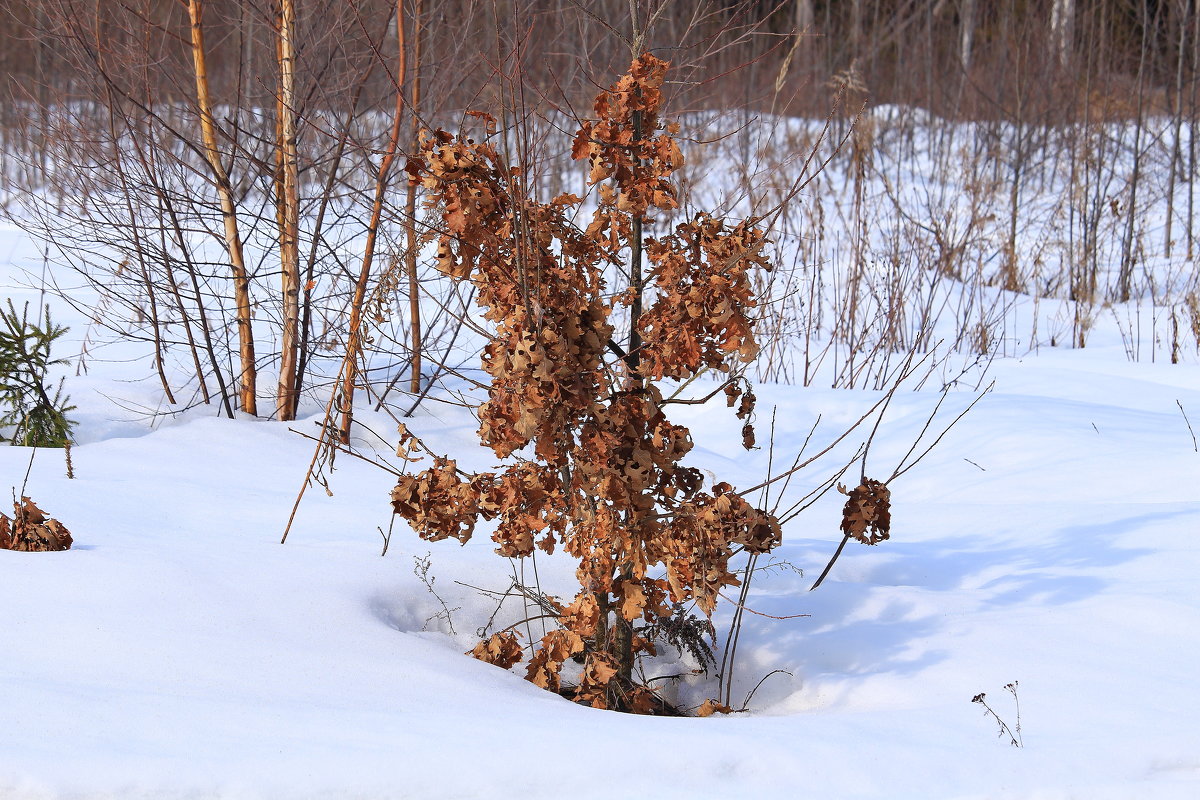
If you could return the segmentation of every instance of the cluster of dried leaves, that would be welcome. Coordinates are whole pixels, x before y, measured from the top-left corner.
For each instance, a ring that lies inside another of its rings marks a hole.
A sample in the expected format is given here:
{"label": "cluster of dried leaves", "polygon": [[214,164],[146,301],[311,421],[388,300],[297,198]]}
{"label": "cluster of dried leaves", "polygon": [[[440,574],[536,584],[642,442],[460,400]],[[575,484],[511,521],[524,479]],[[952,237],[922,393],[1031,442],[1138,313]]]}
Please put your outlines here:
{"label": "cluster of dried leaves", "polygon": [[[599,185],[592,221],[582,230],[571,221],[584,200],[568,193],[543,204],[529,195],[521,170],[506,164],[491,142],[495,121],[481,114],[489,129],[481,142],[439,131],[424,135],[420,154],[406,165],[410,180],[427,189],[443,223],[436,264],[443,273],[471,284],[494,333],[483,354],[483,367],[491,377],[488,400],[479,410],[479,437],[499,458],[515,457],[510,466],[496,473],[465,474],[448,458],[436,458],[430,468],[400,478],[392,493],[393,510],[427,540],[469,539],[478,520],[499,520],[493,536],[500,554],[514,558],[561,548],[577,559],[580,590],[571,602],[554,605],[561,627],[544,636],[528,660],[527,679],[549,690],[562,691],[560,672],[567,659],[582,661],[582,675],[569,694],[593,706],[648,712],[660,701],[630,678],[635,655],[654,652],[656,644],[643,634],[672,613],[672,605],[692,601],[710,615],[722,587],[739,583],[728,567],[733,552],[765,553],[781,540],[779,520],[749,504],[725,482],[705,490],[702,473],[680,463],[693,446],[689,430],[667,420],[663,395],[654,380],[692,378],[705,370],[728,372],[756,356],[750,272],[770,268],[763,256],[764,233],[749,221],[732,226],[702,213],[659,238],[640,235],[651,214],[678,207],[670,176],[684,161],[670,127],[658,118],[667,63],[644,54],[619,81],[595,100],[596,121],[584,123],[574,140],[573,156],[590,162],[590,181]],[[526,651],[513,632],[501,632],[476,646],[474,656],[507,669],[521,661]],[[753,395],[730,382],[729,400],[745,423],[744,444],[753,447]],[[629,323],[618,345],[613,318]]]}
{"label": "cluster of dried leaves", "polygon": [[58,521],[47,516],[29,497],[23,496],[20,502],[13,502],[14,512],[12,519],[0,511],[0,549],[32,552],[37,551],[60,551],[69,549],[73,541],[70,532]]}
{"label": "cluster of dried leaves", "polygon": [[846,535],[868,545],[875,545],[890,538],[890,491],[884,483],[864,477],[859,486],[849,492],[844,485],[838,485],[838,491],[848,496],[843,512],[841,530]]}

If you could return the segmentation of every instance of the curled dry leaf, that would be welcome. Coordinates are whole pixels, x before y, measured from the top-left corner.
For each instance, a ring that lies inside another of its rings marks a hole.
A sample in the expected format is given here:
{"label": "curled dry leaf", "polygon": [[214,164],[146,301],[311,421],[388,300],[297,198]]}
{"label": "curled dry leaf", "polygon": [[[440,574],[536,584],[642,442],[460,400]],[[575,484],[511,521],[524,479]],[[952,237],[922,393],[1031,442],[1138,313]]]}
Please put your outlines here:
{"label": "curled dry leaf", "polygon": [[599,95],[593,106],[598,120],[583,123],[572,144],[572,157],[577,160],[587,159],[590,167],[589,180],[592,184],[611,179],[617,188],[616,209],[627,214],[642,216],[650,209],[674,209],[678,204],[669,177],[684,161],[673,135],[653,135],[664,128],[657,115],[663,98],[661,90],[668,63],[648,54],[643,54],[634,61],[629,71],[610,90]]}
{"label": "curled dry leaf", "polygon": [[678,508],[663,536],[668,581],[672,602],[682,602],[694,598],[704,614],[712,614],[722,586],[738,584],[738,579],[728,570],[728,562],[733,554],[733,545],[741,545],[748,553],[765,553],[781,542],[782,532],[780,522],[768,512],[753,508],[745,499],[734,493],[728,484],[719,483],[713,487],[714,494],[703,493]]}
{"label": "curled dry leaf", "polygon": [[489,136],[494,135],[497,131],[497,121],[495,117],[485,112],[474,110],[468,110],[465,115],[479,119],[485,123],[485,128],[486,132]]}
{"label": "curled dry leaf", "polygon": [[755,431],[752,424],[747,422],[743,425],[742,432],[742,444],[745,450],[749,450],[754,449],[756,440]]}
{"label": "curled dry leaf", "polygon": [[748,418],[753,414],[756,403],[756,397],[752,390],[748,390],[742,396],[736,412],[737,418],[744,420]]}
{"label": "curled dry leaf", "polygon": [[597,653],[586,659],[582,682],[599,686],[606,686],[618,672],[613,658],[606,654]]}
{"label": "curled dry leaf", "polygon": [[736,381],[732,381],[725,386],[723,391],[726,396],[727,407],[732,408],[737,402],[742,393],[742,389]]}
{"label": "curled dry leaf", "polygon": [[599,622],[600,608],[594,593],[585,591],[579,593],[571,604],[562,609],[559,615],[559,621],[566,628],[583,636],[590,635],[595,629]]}
{"label": "curled dry leaf", "polygon": [[402,422],[398,424],[399,440],[396,451],[396,456],[407,462],[417,462],[422,460],[422,457],[418,454],[422,449],[418,440],[408,429],[406,424]]}
{"label": "curled dry leaf", "polygon": [[617,593],[620,600],[620,615],[624,620],[631,621],[642,617],[648,601],[645,589],[639,581],[624,581],[619,585]]}

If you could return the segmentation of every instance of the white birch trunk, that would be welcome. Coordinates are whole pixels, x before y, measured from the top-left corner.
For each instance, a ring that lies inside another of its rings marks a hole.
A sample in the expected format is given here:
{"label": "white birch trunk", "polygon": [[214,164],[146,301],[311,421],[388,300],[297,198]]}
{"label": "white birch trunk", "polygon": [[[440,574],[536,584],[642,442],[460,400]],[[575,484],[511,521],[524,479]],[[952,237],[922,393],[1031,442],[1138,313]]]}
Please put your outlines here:
{"label": "white birch trunk", "polygon": [[975,0],[962,0],[960,12],[960,56],[963,72],[969,72],[972,63],[973,45],[973,38],[975,27],[976,5]]}
{"label": "white birch trunk", "polygon": [[1051,12],[1051,41],[1060,65],[1065,68],[1069,65],[1072,53],[1073,29],[1073,22],[1075,14],[1075,0],[1054,0]]}

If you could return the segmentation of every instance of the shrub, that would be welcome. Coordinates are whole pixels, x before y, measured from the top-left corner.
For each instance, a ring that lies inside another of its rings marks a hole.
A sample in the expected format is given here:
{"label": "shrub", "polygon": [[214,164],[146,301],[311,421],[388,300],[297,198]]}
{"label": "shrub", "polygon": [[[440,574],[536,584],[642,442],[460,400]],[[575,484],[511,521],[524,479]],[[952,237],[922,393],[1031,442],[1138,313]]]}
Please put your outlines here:
{"label": "shrub", "polygon": [[[491,379],[488,400],[479,410],[479,440],[511,464],[498,473],[466,474],[451,457],[437,456],[428,470],[400,477],[392,493],[393,509],[426,540],[469,540],[478,520],[499,520],[493,537],[500,555],[520,558],[561,548],[578,560],[579,591],[570,602],[549,601],[560,626],[543,637],[527,663],[528,680],[591,706],[646,713],[662,705],[649,689],[633,681],[636,655],[655,652],[654,632],[669,628],[679,603],[692,602],[711,615],[723,587],[739,583],[728,564],[735,552],[764,553],[781,541],[777,518],[754,507],[724,481],[706,488],[700,470],[680,464],[693,445],[689,429],[669,422],[664,411],[672,401],[659,386],[664,378],[689,382],[704,372],[730,375],[722,387],[746,425],[743,444],[753,447],[753,395],[737,371],[756,356],[751,273],[770,268],[762,253],[766,236],[753,219],[733,225],[701,212],[658,238],[645,235],[652,216],[667,215],[679,206],[669,177],[684,160],[674,137],[678,127],[660,121],[661,88],[668,64],[642,54],[619,81],[595,99],[595,120],[583,123],[573,142],[572,156],[590,162],[590,183],[599,187],[590,223],[582,230],[571,221],[585,201],[567,193],[545,203],[531,196],[526,174],[503,159],[491,141],[496,121],[478,112],[488,129],[481,142],[440,131],[424,136],[421,151],[406,167],[412,181],[422,183],[442,221],[436,266],[447,276],[475,285],[477,302],[494,329],[481,360]],[[506,668],[526,656],[514,633],[500,632],[474,650],[476,656]],[[559,672],[567,658],[583,663],[578,685],[564,690]],[[416,438],[402,429],[403,447],[416,448]]]}

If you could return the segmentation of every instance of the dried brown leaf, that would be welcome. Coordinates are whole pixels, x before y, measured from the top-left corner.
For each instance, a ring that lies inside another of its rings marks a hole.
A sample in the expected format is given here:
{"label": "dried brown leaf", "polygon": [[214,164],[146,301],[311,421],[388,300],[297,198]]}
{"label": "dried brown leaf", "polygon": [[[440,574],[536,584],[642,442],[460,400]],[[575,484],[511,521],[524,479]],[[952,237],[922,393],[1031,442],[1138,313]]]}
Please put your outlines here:
{"label": "dried brown leaf", "polygon": [[480,642],[468,653],[478,659],[508,670],[523,658],[523,650],[515,633],[509,632],[502,632],[493,635],[487,639]]}
{"label": "dried brown leaf", "polygon": [[715,713],[729,714],[733,712],[733,709],[725,705],[714,699],[707,699],[699,708],[696,713],[698,717],[707,717],[711,716]]}
{"label": "dried brown leaf", "polygon": [[754,449],[756,440],[754,428],[751,423],[748,422],[743,425],[742,432],[742,444],[745,450],[749,450]]}

